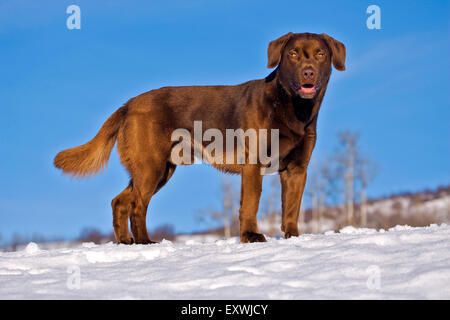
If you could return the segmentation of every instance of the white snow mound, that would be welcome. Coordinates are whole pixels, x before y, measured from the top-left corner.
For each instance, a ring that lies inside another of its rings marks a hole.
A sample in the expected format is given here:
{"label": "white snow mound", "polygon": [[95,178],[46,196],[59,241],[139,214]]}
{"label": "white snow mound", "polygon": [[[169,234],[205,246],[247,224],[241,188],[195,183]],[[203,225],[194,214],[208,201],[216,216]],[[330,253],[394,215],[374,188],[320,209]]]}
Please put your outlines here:
{"label": "white snow mound", "polygon": [[0,299],[216,299],[450,299],[450,225],[432,226],[423,228],[397,227],[386,231],[378,232],[372,229],[345,228],[338,233],[328,233],[324,235],[304,235],[286,240],[272,238],[266,243],[242,244],[235,238],[203,242],[197,240],[174,243],[167,241],[153,245],[118,245],[111,243],[100,245],[86,243],[75,248],[43,250],[32,242],[22,251],[0,253]]}

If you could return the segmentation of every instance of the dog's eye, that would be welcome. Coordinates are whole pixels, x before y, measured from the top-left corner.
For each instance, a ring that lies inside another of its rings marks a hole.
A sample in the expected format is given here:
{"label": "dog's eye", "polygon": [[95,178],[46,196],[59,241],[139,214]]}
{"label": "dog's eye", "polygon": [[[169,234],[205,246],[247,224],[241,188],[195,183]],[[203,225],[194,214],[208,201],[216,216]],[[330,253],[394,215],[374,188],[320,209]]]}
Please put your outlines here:
{"label": "dog's eye", "polygon": [[293,50],[289,52],[289,55],[292,57],[297,57],[297,52]]}
{"label": "dog's eye", "polygon": [[318,57],[321,58],[325,56],[325,53],[323,51],[319,51],[317,54]]}

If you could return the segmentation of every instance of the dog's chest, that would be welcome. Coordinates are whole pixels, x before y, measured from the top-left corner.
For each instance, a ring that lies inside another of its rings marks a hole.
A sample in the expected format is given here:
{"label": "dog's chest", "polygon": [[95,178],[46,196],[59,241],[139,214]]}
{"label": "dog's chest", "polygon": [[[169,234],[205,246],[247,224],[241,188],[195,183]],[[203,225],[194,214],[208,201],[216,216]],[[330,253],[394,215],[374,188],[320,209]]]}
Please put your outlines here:
{"label": "dog's chest", "polygon": [[303,128],[310,122],[313,112],[314,108],[314,104],[309,102],[307,103],[302,103],[294,104],[292,108],[293,110],[293,115],[295,116],[295,120],[298,122],[298,126]]}
{"label": "dog's chest", "polygon": [[292,133],[291,131],[287,132],[285,130],[280,131],[279,146],[279,150],[280,158],[284,158],[286,156],[294,149],[298,147],[301,143],[303,139],[304,135],[304,131],[303,129],[303,134],[299,135]]}
{"label": "dog's chest", "polygon": [[292,99],[287,101],[279,101],[275,103],[276,107],[276,115],[275,117],[276,121],[280,127],[280,135],[287,136],[292,143],[297,144],[304,136],[306,127],[308,127],[314,119],[318,109],[315,102],[302,99]]}

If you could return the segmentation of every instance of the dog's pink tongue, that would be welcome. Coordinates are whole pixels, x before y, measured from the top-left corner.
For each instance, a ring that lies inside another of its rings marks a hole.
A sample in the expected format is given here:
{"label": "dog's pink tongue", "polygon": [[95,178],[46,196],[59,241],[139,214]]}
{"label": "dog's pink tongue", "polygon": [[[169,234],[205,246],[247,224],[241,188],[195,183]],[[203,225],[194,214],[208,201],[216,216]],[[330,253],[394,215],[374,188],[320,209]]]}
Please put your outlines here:
{"label": "dog's pink tongue", "polygon": [[316,91],[315,87],[306,87],[302,86],[300,91],[303,93],[308,94],[316,93],[314,92]]}

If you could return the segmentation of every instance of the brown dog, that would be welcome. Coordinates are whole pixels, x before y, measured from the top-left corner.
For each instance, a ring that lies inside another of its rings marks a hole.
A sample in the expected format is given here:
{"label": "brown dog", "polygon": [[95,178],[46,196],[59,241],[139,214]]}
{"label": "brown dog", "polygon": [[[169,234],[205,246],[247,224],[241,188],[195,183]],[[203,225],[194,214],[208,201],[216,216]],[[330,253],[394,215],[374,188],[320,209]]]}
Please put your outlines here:
{"label": "brown dog", "polygon": [[[117,139],[117,148],[121,161],[131,176],[130,185],[112,201],[114,231],[118,243],[136,243],[143,244],[152,243],[147,233],[146,220],[147,209],[151,197],[168,182],[178,164],[187,164],[174,162],[172,151],[181,142],[173,140],[172,133],[180,128],[194,136],[194,121],[201,121],[203,129],[213,128],[223,133],[230,129],[268,129],[278,129],[279,135],[277,156],[282,188],[282,230],[287,238],[298,235],[298,214],[305,185],[308,164],[315,144],[317,116],[325,93],[331,72],[331,63],[339,71],[345,70],[346,49],[342,43],[325,34],[289,33],[269,43],[268,51],[268,68],[276,68],[266,79],[255,80],[233,86],[204,86],[166,87],[150,91],[133,98],[111,115],[94,138],[86,144],[60,152],[54,159],[55,166],[70,174],[78,176],[94,174],[106,165],[112,149]],[[266,240],[258,231],[256,218],[262,186],[261,167],[268,166],[260,161],[252,164],[249,160],[251,146],[245,142],[245,162],[238,162],[235,150],[231,162],[212,161],[212,165],[222,171],[242,174],[240,218],[240,237],[242,242],[261,242]],[[129,236],[128,219],[130,219],[133,238]],[[198,155],[198,148],[192,147],[190,153]],[[202,142],[200,148],[205,153],[206,144]],[[269,150],[274,143],[272,140],[268,144]],[[210,156],[219,155],[211,151]]]}

